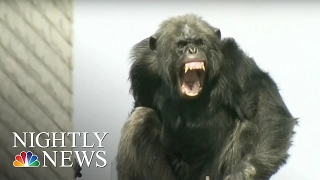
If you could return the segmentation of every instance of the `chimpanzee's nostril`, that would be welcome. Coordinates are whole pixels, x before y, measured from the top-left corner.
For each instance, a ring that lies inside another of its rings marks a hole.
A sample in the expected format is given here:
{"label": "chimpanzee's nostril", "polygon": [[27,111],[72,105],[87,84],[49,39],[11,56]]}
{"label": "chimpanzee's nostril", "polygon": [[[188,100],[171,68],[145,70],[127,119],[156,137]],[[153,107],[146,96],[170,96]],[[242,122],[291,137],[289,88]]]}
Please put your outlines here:
{"label": "chimpanzee's nostril", "polygon": [[189,53],[191,54],[195,54],[199,51],[198,50],[196,47],[190,47],[188,50]]}

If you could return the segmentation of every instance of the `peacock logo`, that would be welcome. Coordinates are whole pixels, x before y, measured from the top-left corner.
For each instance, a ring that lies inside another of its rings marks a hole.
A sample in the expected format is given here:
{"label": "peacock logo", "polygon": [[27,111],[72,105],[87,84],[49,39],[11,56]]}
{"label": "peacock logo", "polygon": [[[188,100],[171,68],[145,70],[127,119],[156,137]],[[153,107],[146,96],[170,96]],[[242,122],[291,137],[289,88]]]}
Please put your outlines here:
{"label": "peacock logo", "polygon": [[38,156],[36,155],[32,155],[34,154],[30,151],[27,152],[23,151],[21,153],[15,156],[15,161],[13,162],[13,166],[16,167],[39,167],[40,163],[38,160]]}

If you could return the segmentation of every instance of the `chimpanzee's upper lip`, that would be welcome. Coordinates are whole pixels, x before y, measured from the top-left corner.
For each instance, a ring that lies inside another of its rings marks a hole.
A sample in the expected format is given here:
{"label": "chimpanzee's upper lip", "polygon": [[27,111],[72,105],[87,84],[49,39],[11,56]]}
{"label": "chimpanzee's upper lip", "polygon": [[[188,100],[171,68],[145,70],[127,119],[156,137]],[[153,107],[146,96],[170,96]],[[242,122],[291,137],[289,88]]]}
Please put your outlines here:
{"label": "chimpanzee's upper lip", "polygon": [[205,62],[205,59],[197,57],[199,56],[197,55],[188,55],[188,57],[183,60],[183,64],[191,62]]}

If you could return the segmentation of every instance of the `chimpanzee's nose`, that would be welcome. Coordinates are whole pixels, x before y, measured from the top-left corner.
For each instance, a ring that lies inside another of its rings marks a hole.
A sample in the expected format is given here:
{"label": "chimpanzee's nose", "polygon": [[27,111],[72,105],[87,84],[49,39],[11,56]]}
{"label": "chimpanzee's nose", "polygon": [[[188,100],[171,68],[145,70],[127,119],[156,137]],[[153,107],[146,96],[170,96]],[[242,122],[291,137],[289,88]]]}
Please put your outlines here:
{"label": "chimpanzee's nose", "polygon": [[195,47],[191,47],[188,49],[188,53],[191,54],[196,54],[198,51],[199,50]]}

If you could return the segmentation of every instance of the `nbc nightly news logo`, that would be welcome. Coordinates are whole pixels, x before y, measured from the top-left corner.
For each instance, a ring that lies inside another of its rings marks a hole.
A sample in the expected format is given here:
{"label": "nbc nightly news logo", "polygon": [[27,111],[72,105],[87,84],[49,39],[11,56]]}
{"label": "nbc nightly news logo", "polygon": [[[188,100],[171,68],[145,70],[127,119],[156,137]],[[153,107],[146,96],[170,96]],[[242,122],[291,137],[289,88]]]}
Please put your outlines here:
{"label": "nbc nightly news logo", "polygon": [[[77,136],[83,139],[83,143],[82,148],[92,148],[96,147],[94,142],[91,146],[87,144],[87,138],[88,132],[42,132],[38,133],[32,132],[23,132],[23,139],[15,132],[13,132],[14,138],[14,148],[18,147],[17,144],[17,140],[25,148],[31,148],[38,147],[44,149],[49,148],[54,153],[50,156],[47,151],[43,150],[43,163],[42,167],[47,167],[48,160],[55,167],[72,167],[73,163],[74,163],[71,159],[74,154],[77,161],[82,168],[85,160],[87,167],[90,167],[92,160],[94,156],[102,162],[96,161],[95,166],[96,167],[104,168],[107,164],[106,155],[106,151],[98,150],[100,151],[54,151],[54,148],[63,148],[67,147],[65,144],[66,137],[71,136],[72,138],[72,143],[71,148],[77,148],[76,141]],[[13,167],[39,167],[40,163],[37,156],[31,151],[22,151],[21,153],[15,156],[15,160],[13,162]],[[98,148],[104,148],[101,143],[108,133],[109,132],[103,132],[101,136],[99,132],[93,132],[93,134],[96,138],[98,143]],[[57,156],[59,152],[61,159],[61,164],[57,166]],[[40,138],[45,136],[45,145],[40,143]],[[56,145],[58,141],[61,141],[61,146]],[[66,164],[65,160],[69,160],[71,164]],[[58,133],[61,137],[59,140],[57,137]],[[27,139],[29,139],[31,143],[27,144]],[[52,144],[52,146],[49,145]]]}
{"label": "nbc nightly news logo", "polygon": [[38,159],[37,155],[32,155],[34,154],[30,151],[27,152],[27,153],[24,151],[23,150],[20,154],[15,156],[15,161],[13,162],[13,166],[16,167],[39,167],[40,163],[38,160]]}

